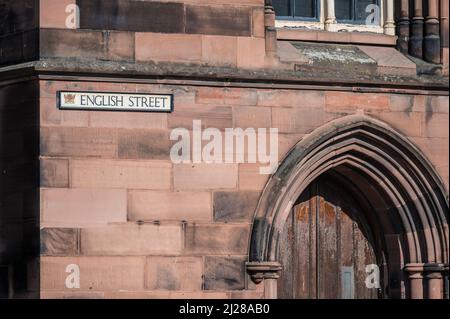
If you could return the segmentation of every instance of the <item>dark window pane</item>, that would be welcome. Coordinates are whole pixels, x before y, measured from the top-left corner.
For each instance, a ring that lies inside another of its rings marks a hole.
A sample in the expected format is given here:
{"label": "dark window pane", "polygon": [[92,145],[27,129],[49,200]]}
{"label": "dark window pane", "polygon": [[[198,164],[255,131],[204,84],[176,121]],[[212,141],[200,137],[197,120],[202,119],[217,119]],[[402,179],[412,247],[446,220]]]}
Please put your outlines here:
{"label": "dark window pane", "polygon": [[292,16],[291,8],[290,4],[290,0],[273,0],[272,2],[275,12],[276,16]]}
{"label": "dark window pane", "polygon": [[353,16],[353,0],[335,0],[335,11],[337,20],[352,20]]}
{"label": "dark window pane", "polygon": [[319,1],[317,0],[295,0],[295,7],[294,16],[299,17],[310,18],[314,18],[317,16],[316,13],[316,1]]}
{"label": "dark window pane", "polygon": [[[374,10],[373,8],[368,8],[369,5],[377,4],[378,0],[358,0],[356,1],[355,16],[355,20],[360,21],[365,21],[369,15],[371,15]],[[379,11],[378,9],[376,14],[379,14],[380,10]],[[366,12],[366,9],[368,9],[368,12]],[[377,18],[379,22],[379,17],[377,17]]]}

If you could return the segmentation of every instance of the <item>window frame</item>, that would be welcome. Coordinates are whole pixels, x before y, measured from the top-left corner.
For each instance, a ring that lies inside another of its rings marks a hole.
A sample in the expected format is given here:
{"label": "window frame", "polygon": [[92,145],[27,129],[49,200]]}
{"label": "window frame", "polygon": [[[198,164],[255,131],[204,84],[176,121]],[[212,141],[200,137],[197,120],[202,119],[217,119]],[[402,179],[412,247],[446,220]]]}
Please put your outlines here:
{"label": "window frame", "polygon": [[[343,20],[338,19],[336,14],[335,12],[336,20],[337,24],[346,24],[354,26],[363,25],[365,24],[365,20],[353,20],[341,19]],[[381,22],[381,16],[383,15],[381,3],[381,0],[376,0],[376,2],[375,4],[379,6],[380,10],[380,24]],[[350,0],[353,2],[353,6],[352,10],[354,11],[350,12],[354,15],[356,12],[356,4],[357,0]],[[336,1],[335,3],[335,8],[336,6]]]}
{"label": "window frame", "polygon": [[327,23],[326,0],[318,0],[319,8],[317,13],[320,17],[315,20],[299,17],[294,19],[291,17],[284,18],[281,16],[275,16],[275,27],[278,29],[288,29],[292,30],[299,29],[307,31],[318,31],[335,32],[340,31],[355,32],[362,32],[374,34],[384,34],[385,29],[384,28],[386,16],[386,11],[385,0],[377,0],[380,7],[380,20],[378,25],[365,25],[365,21],[361,24],[340,22],[336,20],[335,23],[328,25],[332,28],[327,30]]}
{"label": "window frame", "polygon": [[[321,18],[321,1],[319,0],[314,0],[316,4],[315,9],[316,17],[312,18],[308,17],[292,16],[276,16],[276,20],[287,21],[294,21],[303,22],[301,21],[310,22],[320,22]],[[288,0],[292,6],[296,0]],[[293,7],[295,11],[295,4]]]}

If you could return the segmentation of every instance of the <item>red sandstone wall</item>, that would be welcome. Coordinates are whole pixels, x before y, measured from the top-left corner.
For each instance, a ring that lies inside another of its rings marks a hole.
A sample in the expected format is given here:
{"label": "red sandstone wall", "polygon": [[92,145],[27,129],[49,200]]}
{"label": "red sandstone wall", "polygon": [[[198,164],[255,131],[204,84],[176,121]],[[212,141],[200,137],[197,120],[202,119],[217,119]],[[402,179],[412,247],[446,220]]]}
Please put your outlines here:
{"label": "red sandstone wall", "polygon": [[15,297],[13,298],[37,297],[39,293],[39,267],[38,263],[39,253],[39,192],[38,173],[39,169],[38,156],[38,86],[36,81],[24,81],[22,82],[0,85],[0,244],[0,298]]}
{"label": "red sandstone wall", "polygon": [[38,8],[39,0],[0,0],[0,66],[10,64],[34,60],[38,58],[38,44],[39,12]]}
{"label": "red sandstone wall", "polygon": [[[45,298],[74,297],[99,298],[222,298],[263,297],[262,285],[256,286],[248,279],[244,268],[253,213],[268,176],[258,174],[259,164],[172,164],[169,158],[171,143],[169,133],[172,128],[181,127],[191,128],[193,119],[201,119],[204,125],[221,129],[232,127],[274,127],[279,129],[279,148],[280,160],[296,142],[319,126],[336,118],[362,111],[391,125],[417,145],[432,162],[448,187],[449,128],[448,96],[405,95],[382,93],[358,93],[327,91],[280,90],[242,88],[221,88],[140,84],[117,84],[86,82],[62,82],[40,81],[41,225],[41,296]],[[175,109],[172,114],[59,111],[56,107],[56,93],[58,89],[130,92],[174,93]],[[65,289],[66,266],[73,263],[80,265],[81,289]]]}
{"label": "red sandstone wall", "polygon": [[[250,68],[263,66],[265,62],[264,17],[264,0],[232,0],[170,1],[139,1],[123,0],[117,1],[99,0],[95,1],[85,0],[40,0],[40,11],[41,40],[40,47],[41,57],[66,57],[134,62],[150,62],[206,63],[221,66]],[[67,14],[65,11],[66,5],[77,3],[80,12],[79,29],[68,29],[66,23]],[[111,18],[120,15],[121,19]]]}

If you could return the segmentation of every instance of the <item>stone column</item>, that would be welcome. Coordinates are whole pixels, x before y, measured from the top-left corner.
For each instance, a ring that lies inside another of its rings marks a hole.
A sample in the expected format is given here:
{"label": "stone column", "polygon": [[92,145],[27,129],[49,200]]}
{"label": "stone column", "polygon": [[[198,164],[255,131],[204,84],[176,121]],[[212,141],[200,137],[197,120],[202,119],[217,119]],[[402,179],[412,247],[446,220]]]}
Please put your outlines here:
{"label": "stone column", "polygon": [[386,0],[385,4],[386,8],[386,19],[384,25],[384,34],[392,36],[396,35],[395,34],[395,30],[394,11],[394,0]]}
{"label": "stone column", "polygon": [[252,279],[257,285],[263,282],[264,286],[264,295],[265,299],[277,299],[277,280],[279,277],[279,273],[282,268],[280,263],[271,261],[265,262],[246,262],[246,268]]}
{"label": "stone column", "polygon": [[335,13],[335,4],[334,0],[326,0],[325,29],[325,30],[330,31],[337,31],[336,22],[337,24]]}
{"label": "stone column", "polygon": [[277,45],[277,37],[275,25],[275,13],[272,4],[272,0],[265,0],[264,14],[265,34],[265,43],[266,55],[272,57],[276,57]]}
{"label": "stone column", "polygon": [[411,35],[409,49],[410,54],[415,57],[422,59],[423,57],[423,39],[424,21],[422,4],[422,0],[414,0],[414,15],[412,19],[411,28]]}
{"label": "stone column", "polygon": [[442,0],[440,3],[441,4],[440,9],[440,16],[441,38],[441,62],[444,66],[444,75],[448,76],[449,56],[449,1]]}
{"label": "stone column", "polygon": [[449,283],[449,266],[448,264],[444,266],[444,299],[449,299],[449,288],[450,290]]}
{"label": "stone column", "polygon": [[424,268],[422,263],[409,263],[411,264],[406,264],[404,268],[408,275],[410,287],[410,296],[408,296],[412,299],[422,299],[424,298],[423,289],[423,270]]}
{"label": "stone column", "polygon": [[441,62],[440,55],[440,32],[439,11],[438,0],[428,0],[428,15],[425,20],[425,29],[424,46],[424,50],[423,55],[425,60],[429,62],[438,64]]}
{"label": "stone column", "polygon": [[425,276],[427,283],[427,299],[442,299],[444,296],[443,288],[443,284],[444,264],[424,264],[424,270]]}
{"label": "stone column", "polygon": [[397,31],[398,39],[397,46],[399,51],[406,54],[409,52],[409,40],[410,32],[409,9],[409,0],[401,0],[400,7],[400,12],[398,17],[397,26]]}

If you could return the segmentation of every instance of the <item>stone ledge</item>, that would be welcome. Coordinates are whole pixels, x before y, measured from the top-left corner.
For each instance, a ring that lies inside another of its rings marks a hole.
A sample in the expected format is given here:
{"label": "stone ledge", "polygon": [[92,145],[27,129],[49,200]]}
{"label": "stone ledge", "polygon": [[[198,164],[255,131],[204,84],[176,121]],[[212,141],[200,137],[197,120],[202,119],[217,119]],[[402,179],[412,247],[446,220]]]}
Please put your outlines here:
{"label": "stone ledge", "polygon": [[363,32],[331,32],[320,30],[309,30],[295,29],[277,28],[277,36],[278,40],[303,41],[329,43],[358,44],[379,45],[392,47],[396,45],[397,37],[382,34]]}
{"label": "stone ledge", "polygon": [[317,68],[303,65],[301,71],[269,69],[248,70],[224,67],[213,67],[205,65],[176,63],[123,63],[97,60],[75,59],[56,59],[52,58],[10,66],[0,68],[0,81],[4,81],[27,77],[40,76],[67,76],[77,79],[81,76],[88,77],[107,77],[122,81],[124,77],[132,78],[136,82],[157,78],[159,82],[164,79],[198,81],[206,84],[210,81],[243,82],[253,86],[263,83],[280,84],[287,86],[304,84],[308,85],[345,86],[357,90],[361,87],[391,87],[395,86],[401,89],[427,89],[447,91],[449,86],[449,78],[436,75],[410,76],[401,75],[341,73],[337,72],[317,72]]}

